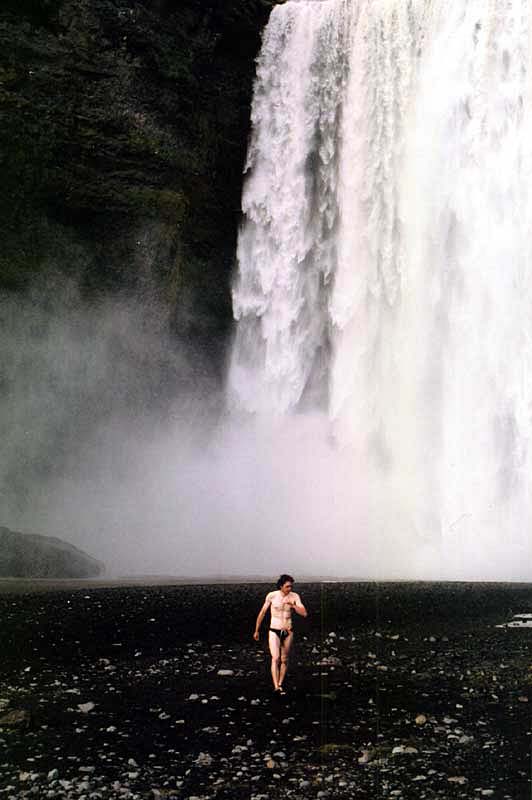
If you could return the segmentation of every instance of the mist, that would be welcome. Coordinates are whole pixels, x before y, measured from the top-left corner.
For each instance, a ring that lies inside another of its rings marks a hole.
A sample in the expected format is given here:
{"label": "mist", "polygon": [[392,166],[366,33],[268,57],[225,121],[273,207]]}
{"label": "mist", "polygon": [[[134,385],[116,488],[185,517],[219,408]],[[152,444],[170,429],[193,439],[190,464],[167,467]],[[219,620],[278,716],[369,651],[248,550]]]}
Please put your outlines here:
{"label": "mist", "polygon": [[223,390],[209,372],[204,357],[170,336],[167,316],[156,302],[141,305],[131,298],[86,304],[74,284],[37,289],[27,298],[3,296],[1,303],[3,364],[0,414],[3,441],[0,481],[2,489],[1,523],[19,531],[59,536],[104,562],[109,576],[158,574],[182,577],[273,576],[284,570],[301,577],[380,579],[527,579],[530,547],[514,522],[509,504],[486,510],[483,520],[464,515],[445,531],[411,505],[408,477],[402,485],[356,449],[341,444],[327,415],[316,411],[278,417],[229,413]]}

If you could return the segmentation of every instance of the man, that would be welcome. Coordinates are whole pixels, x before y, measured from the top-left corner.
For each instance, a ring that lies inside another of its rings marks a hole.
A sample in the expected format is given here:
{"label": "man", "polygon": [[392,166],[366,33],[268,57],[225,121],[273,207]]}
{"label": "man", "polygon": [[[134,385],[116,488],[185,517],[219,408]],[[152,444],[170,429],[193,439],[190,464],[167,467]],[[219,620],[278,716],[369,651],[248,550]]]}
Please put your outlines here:
{"label": "man", "polygon": [[271,672],[275,693],[281,695],[285,694],[283,683],[287,671],[289,655],[293,640],[292,619],[292,611],[303,617],[307,617],[307,612],[298,594],[293,591],[294,580],[292,576],[283,573],[277,582],[277,590],[269,593],[257,617],[255,631],[253,637],[258,642],[260,627],[267,611],[271,609],[271,619],[269,631],[269,647],[271,655]]}

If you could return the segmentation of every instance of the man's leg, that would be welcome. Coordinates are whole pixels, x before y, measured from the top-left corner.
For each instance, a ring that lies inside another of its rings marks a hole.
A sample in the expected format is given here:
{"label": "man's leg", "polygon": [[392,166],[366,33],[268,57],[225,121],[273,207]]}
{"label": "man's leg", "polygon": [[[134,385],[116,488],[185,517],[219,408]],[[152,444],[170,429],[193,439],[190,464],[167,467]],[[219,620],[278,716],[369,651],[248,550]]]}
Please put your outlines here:
{"label": "man's leg", "polygon": [[281,649],[280,654],[281,661],[279,677],[279,686],[282,687],[286,673],[288,668],[288,664],[289,656],[293,638],[293,632],[289,632],[291,633],[284,639]]}
{"label": "man's leg", "polygon": [[280,651],[281,650],[279,637],[271,631],[269,631],[269,645],[271,656],[271,672],[274,688],[277,690],[279,686],[280,662],[281,658]]}

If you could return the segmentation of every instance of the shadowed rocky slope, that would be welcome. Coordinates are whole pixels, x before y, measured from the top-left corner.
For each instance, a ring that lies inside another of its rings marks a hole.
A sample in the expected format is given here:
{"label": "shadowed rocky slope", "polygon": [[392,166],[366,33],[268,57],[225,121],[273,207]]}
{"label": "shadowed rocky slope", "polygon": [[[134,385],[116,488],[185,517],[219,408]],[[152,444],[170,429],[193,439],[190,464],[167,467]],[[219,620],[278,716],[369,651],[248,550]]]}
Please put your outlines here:
{"label": "shadowed rocky slope", "polygon": [[87,578],[96,577],[104,573],[104,565],[82,551],[58,538],[19,533],[0,526],[0,577],[49,578]]}

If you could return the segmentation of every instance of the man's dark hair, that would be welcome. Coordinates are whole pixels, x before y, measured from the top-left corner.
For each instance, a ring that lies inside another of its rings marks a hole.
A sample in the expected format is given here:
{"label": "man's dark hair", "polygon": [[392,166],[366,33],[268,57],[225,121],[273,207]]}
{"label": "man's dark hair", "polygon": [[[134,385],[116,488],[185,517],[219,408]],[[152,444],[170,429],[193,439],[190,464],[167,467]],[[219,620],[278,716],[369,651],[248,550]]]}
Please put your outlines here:
{"label": "man's dark hair", "polygon": [[295,582],[293,577],[287,574],[281,574],[276,584],[278,589],[279,589],[287,582],[289,582],[293,584]]}

